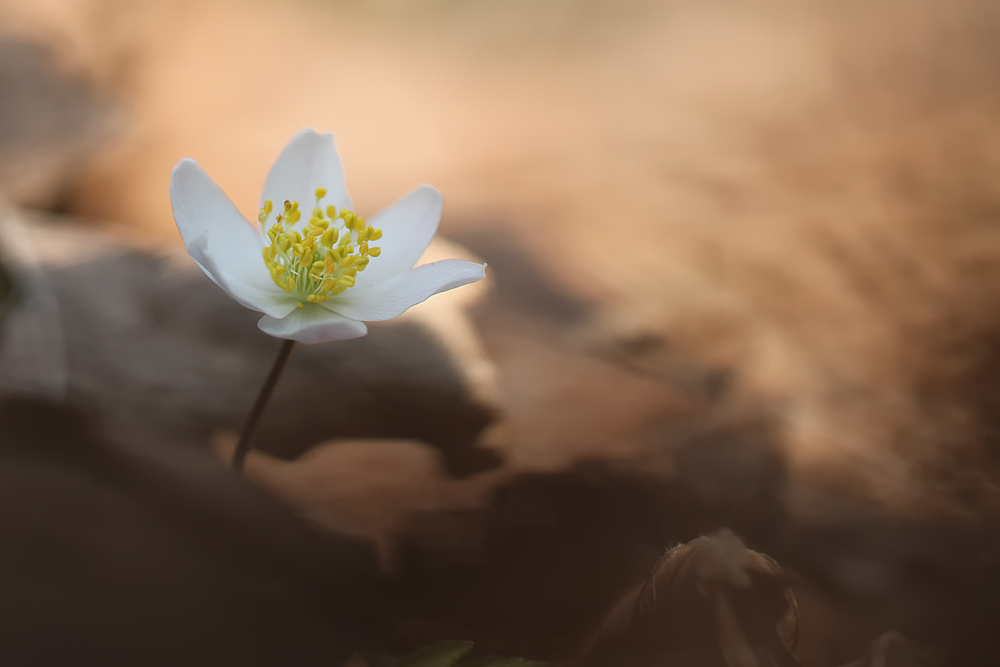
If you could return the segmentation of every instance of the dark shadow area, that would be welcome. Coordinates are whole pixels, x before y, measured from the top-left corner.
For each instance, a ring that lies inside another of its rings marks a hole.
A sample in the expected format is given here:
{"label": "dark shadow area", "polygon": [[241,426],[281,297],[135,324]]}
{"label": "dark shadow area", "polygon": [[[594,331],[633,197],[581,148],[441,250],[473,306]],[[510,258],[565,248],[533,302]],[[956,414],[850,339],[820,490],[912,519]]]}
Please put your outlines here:
{"label": "dark shadow area", "polygon": [[143,446],[120,447],[102,439],[90,414],[75,408],[24,398],[0,402],[0,586],[2,590],[0,660],[4,665],[279,665],[338,665],[358,646],[382,641],[384,601],[370,548],[353,540],[318,533],[293,518],[288,511],[201,453],[178,449],[166,451]]}
{"label": "dark shadow area", "polygon": [[[729,526],[752,548],[771,556],[792,573],[793,588],[804,592],[798,615],[841,639],[836,647],[823,649],[832,666],[853,660],[881,635],[893,629],[949,660],[900,663],[908,665],[940,664],[991,665],[1000,660],[1000,646],[993,630],[1000,597],[999,532],[981,524],[950,525],[901,519],[838,497],[825,500],[843,509],[806,526],[788,519],[785,459],[765,430],[713,427],[709,419],[678,449],[676,474],[666,477],[641,471],[643,466],[592,462],[561,473],[521,475],[499,490],[489,508],[475,515],[438,516],[416,525],[399,591],[406,612],[399,624],[403,641],[414,646],[433,636],[459,636],[474,640],[484,653],[529,655],[569,665],[622,593],[645,579],[659,556],[670,547]],[[668,640],[668,632],[658,645],[679,647]]]}
{"label": "dark shadow area", "polygon": [[[665,549],[729,525],[750,544],[772,547],[785,523],[783,499],[786,473],[783,457],[764,429],[737,429],[714,424],[707,414],[699,424],[686,423],[687,437],[682,443],[677,437],[681,427],[664,432],[663,447],[678,460],[677,474],[666,478],[641,461],[590,461],[563,472],[519,475],[498,490],[489,508],[475,514],[435,516],[415,526],[400,593],[408,608],[404,625],[423,638],[423,632],[472,638],[485,652],[538,656],[546,659],[567,658],[582,645],[617,596],[643,578]],[[707,468],[720,469],[720,476],[710,475]]]}

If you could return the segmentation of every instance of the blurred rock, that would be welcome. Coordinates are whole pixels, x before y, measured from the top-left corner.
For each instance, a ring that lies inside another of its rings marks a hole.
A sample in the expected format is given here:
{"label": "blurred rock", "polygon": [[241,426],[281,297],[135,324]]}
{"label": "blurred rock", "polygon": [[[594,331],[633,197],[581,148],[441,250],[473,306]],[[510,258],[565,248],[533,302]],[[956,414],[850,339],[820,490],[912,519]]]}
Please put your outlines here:
{"label": "blurred rock", "polygon": [[384,640],[385,603],[371,550],[351,539],[313,532],[280,506],[203,453],[182,449],[163,450],[139,443],[111,444],[97,435],[93,416],[74,408],[36,400],[10,399],[0,402],[0,582],[1,664],[43,667],[88,664],[112,667],[234,664],[263,667],[281,665],[340,665],[353,650]]}
{"label": "blurred rock", "polygon": [[[63,220],[24,217],[2,213],[3,250],[20,288],[18,307],[8,315],[0,357],[0,385],[11,391],[41,392],[93,404],[101,410],[110,429],[123,440],[161,445],[206,447],[217,429],[239,430],[280,344],[255,328],[259,315],[236,304],[209,280],[186,255],[144,248],[120,233],[98,231]],[[373,325],[368,336],[356,340],[296,348],[253,441],[263,451],[291,458],[330,437],[416,438],[439,448],[450,471],[463,474],[496,465],[498,456],[475,445],[482,431],[498,417],[493,365],[482,352],[463,311],[483,286],[443,295],[391,322]]]}
{"label": "blurred rock", "polygon": [[111,135],[117,121],[111,103],[85,81],[60,69],[52,54],[41,44],[0,37],[0,133],[0,194],[22,205],[39,208],[47,208],[57,204],[66,193],[84,158]]}

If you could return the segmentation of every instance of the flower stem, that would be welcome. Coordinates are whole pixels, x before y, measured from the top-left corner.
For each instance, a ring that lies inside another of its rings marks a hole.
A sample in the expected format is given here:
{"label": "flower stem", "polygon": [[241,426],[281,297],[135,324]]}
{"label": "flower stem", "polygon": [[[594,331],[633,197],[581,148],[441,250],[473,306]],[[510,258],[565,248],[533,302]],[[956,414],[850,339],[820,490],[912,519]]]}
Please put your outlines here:
{"label": "flower stem", "polygon": [[248,454],[251,448],[251,439],[259,420],[280,377],[295,344],[294,340],[284,340],[277,356],[269,372],[246,421],[232,459],[232,466],[234,470],[242,472]]}

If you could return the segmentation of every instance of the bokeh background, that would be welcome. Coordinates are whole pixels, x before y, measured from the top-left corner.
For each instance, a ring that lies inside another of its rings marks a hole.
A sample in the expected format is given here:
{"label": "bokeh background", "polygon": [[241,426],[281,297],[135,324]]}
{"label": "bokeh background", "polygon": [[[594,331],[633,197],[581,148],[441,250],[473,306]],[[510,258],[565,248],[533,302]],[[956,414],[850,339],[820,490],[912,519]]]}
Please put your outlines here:
{"label": "bokeh background", "polygon": [[0,185],[8,299],[0,375],[6,394],[39,394],[92,407],[109,438],[136,448],[223,460],[276,346],[191,267],[172,221],[167,186],[172,165],[195,157],[251,220],[266,171],[285,142],[304,126],[335,133],[357,211],[369,215],[424,181],[446,194],[442,239],[428,256],[477,257],[489,262],[488,283],[442,296],[359,341],[300,350],[263,426],[247,478],[297,518],[377,544],[379,567],[392,583],[389,646],[398,651],[446,637],[468,638],[494,652],[567,660],[623,590],[642,578],[664,548],[726,527],[794,572],[800,610],[799,660],[808,665],[846,664],[891,629],[965,664],[995,664],[1000,648],[990,632],[1000,605],[997,535],[1000,416],[1000,7],[989,0],[784,1],[584,0],[4,0],[0,5]]}

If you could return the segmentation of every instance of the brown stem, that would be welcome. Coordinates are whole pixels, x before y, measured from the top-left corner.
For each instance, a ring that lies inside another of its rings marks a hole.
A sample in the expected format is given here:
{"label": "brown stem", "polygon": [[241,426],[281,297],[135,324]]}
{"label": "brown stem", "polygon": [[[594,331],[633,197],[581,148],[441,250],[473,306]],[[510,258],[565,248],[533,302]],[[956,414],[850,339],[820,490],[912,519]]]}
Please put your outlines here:
{"label": "brown stem", "polygon": [[285,340],[282,345],[244,425],[239,441],[233,455],[232,466],[234,470],[242,472],[245,461],[251,448],[251,439],[260,418],[294,347],[296,341],[290,340]]}

